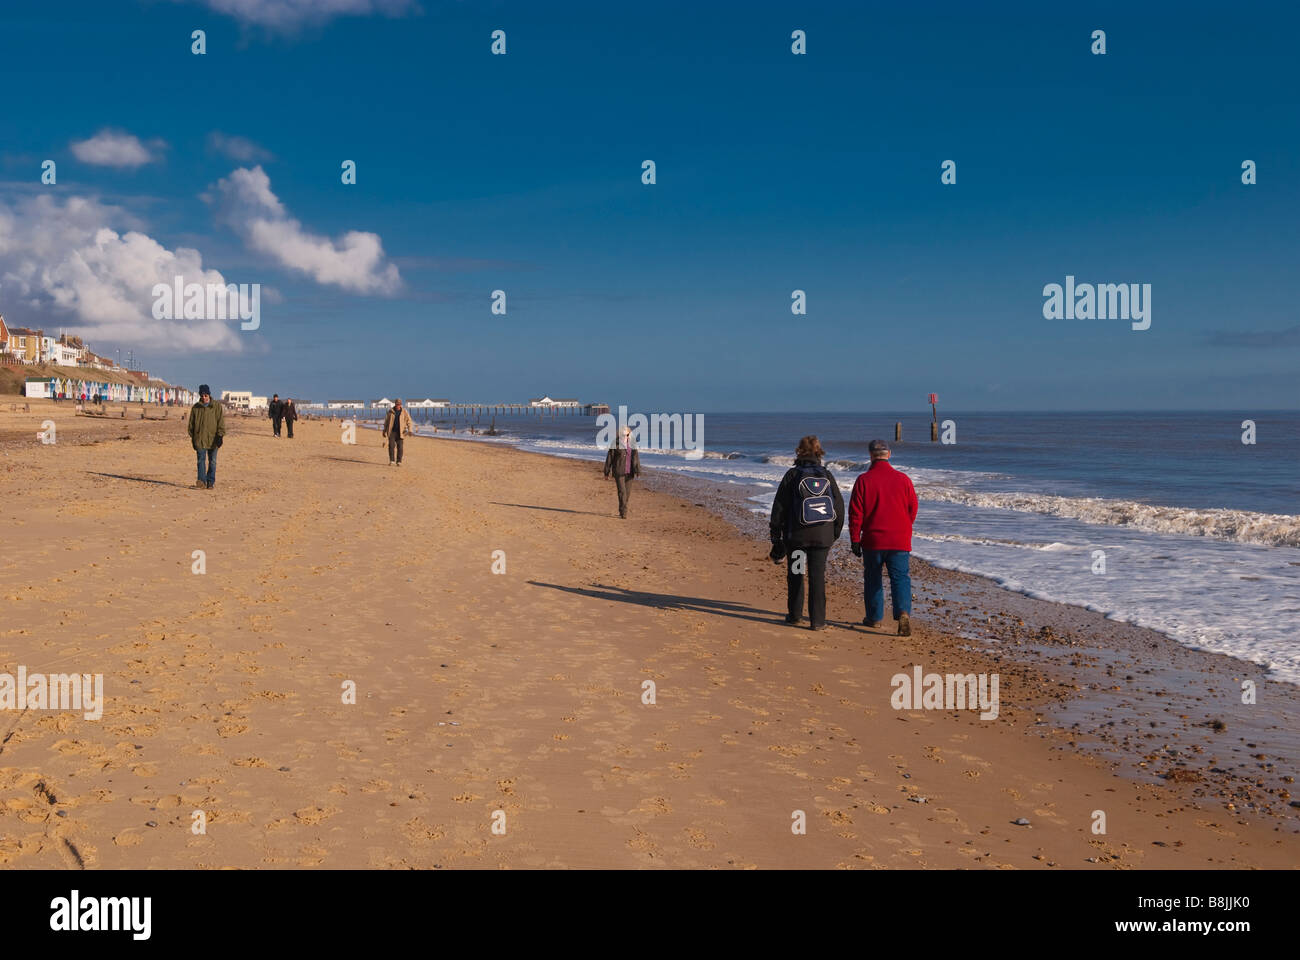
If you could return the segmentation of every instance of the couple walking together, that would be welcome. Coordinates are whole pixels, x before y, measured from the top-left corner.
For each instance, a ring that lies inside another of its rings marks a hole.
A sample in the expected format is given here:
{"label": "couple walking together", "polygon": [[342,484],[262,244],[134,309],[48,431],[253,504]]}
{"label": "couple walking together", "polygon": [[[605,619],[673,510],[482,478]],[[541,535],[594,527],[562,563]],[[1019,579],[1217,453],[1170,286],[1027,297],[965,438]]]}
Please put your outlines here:
{"label": "couple walking together", "polygon": [[[832,473],[821,463],[825,455],[817,436],[809,435],[798,443],[794,466],[786,473],[774,498],[769,525],[773,562],[787,561],[788,624],[800,624],[804,603],[806,574],[809,624],[813,630],[826,629],[825,569],[830,548],[841,535],[845,520],[843,497]],[[910,636],[911,588],[909,567],[912,529],[919,504],[910,478],[890,465],[891,449],[884,441],[874,440],[869,443],[870,467],[854,481],[848,512],[851,551],[864,561],[864,624],[875,629],[882,625],[884,616],[883,569],[889,572],[893,613],[899,635]]]}

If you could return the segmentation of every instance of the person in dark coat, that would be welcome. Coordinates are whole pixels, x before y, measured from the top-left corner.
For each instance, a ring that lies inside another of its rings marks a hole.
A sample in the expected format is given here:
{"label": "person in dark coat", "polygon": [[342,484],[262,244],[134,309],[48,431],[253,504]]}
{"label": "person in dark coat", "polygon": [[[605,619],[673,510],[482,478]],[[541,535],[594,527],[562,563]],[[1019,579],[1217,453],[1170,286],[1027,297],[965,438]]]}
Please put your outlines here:
{"label": "person in dark coat", "polygon": [[281,431],[283,412],[283,408],[278,394],[274,394],[268,406],[268,414],[273,424],[273,434],[276,438],[281,436]]}
{"label": "person in dark coat", "polygon": [[811,630],[821,630],[827,627],[826,612],[825,569],[830,548],[840,536],[845,520],[843,497],[834,476],[822,464],[824,452],[815,434],[801,438],[796,451],[794,466],[785,474],[774,498],[769,526],[772,545],[770,557],[774,562],[787,561],[788,624],[795,625],[801,621],[805,594],[805,573],[807,577],[808,612]]}
{"label": "person in dark coat", "polygon": [[199,488],[213,489],[215,485],[215,462],[217,449],[222,446],[225,432],[224,413],[221,405],[212,401],[211,392],[206,383],[199,386],[199,401],[192,406],[187,423],[187,432],[191,439],[197,462],[197,478],[195,486]]}
{"label": "person in dark coat", "polygon": [[640,475],[639,453],[633,445],[631,428],[624,425],[621,436],[608,451],[604,467],[604,477],[608,480],[612,475],[616,483],[620,518],[627,519],[631,486],[631,481]]}
{"label": "person in dark coat", "polygon": [[282,413],[287,432],[287,438],[291,439],[294,437],[293,428],[293,424],[298,418],[295,405],[292,399],[287,399],[283,402],[282,409]]}

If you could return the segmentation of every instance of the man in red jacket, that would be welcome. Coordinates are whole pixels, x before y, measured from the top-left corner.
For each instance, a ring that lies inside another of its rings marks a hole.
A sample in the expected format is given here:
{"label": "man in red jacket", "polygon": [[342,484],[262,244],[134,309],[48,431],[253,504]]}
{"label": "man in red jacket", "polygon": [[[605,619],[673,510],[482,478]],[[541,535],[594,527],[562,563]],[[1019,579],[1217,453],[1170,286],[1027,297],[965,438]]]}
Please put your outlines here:
{"label": "man in red jacket", "polygon": [[918,500],[910,479],[889,464],[891,449],[883,440],[872,440],[869,445],[871,465],[868,471],[858,476],[852,491],[849,510],[849,528],[852,552],[865,560],[864,597],[866,616],[863,623],[870,627],[880,627],[883,621],[883,588],[882,567],[888,567],[894,616],[898,624],[898,636],[910,636],[911,588],[909,569],[912,528],[918,509]]}

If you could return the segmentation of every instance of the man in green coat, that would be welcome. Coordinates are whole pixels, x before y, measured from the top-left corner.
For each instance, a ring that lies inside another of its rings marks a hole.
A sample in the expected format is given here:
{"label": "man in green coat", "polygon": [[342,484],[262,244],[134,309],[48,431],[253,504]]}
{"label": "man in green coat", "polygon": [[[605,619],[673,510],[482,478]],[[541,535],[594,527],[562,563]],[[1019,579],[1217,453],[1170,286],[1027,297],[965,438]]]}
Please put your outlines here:
{"label": "man in green coat", "polygon": [[215,461],[217,449],[222,445],[225,432],[224,417],[221,405],[213,402],[209,386],[203,383],[199,388],[200,401],[191,408],[188,420],[187,429],[197,456],[197,488],[213,489],[215,484]]}

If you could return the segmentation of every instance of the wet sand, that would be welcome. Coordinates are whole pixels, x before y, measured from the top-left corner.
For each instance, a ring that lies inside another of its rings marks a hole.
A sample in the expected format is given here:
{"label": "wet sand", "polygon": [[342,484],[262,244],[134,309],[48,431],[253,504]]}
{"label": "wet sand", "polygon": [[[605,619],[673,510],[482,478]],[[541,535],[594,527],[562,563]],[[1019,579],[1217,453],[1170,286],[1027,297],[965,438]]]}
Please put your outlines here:
{"label": "wet sand", "polygon": [[[1207,672],[1196,654],[1154,663],[1134,629],[1065,611],[1046,638],[1030,602],[958,575],[918,569],[915,636],[861,627],[860,588],[849,576],[830,585],[833,628],[821,634],[784,625],[784,571],[766,561],[767,545],[692,498],[637,488],[629,521],[617,519],[613,487],[594,465],[453,440],[408,438],[404,466],[390,468],[379,436],[366,430],[344,446],[336,424],[300,422],[295,441],[273,439],[266,419],[231,419],[214,491],[193,489],[194,459],[180,421],[88,420],[39,400],[25,416],[0,403],[0,485],[5,536],[0,558],[0,670],[102,672],[107,696],[102,721],[58,711],[0,711],[0,864],[13,867],[518,867],[859,867],[1116,868],[1294,866],[1300,853],[1300,820],[1280,793],[1294,771],[1263,744],[1250,800],[1219,797],[1211,769],[1241,759],[1222,744],[1247,734],[1249,720],[1226,715],[1224,732],[1199,727],[1181,703],[1250,668]],[[990,722],[969,711],[892,709],[890,678],[916,664],[928,671],[1000,674],[1000,714]],[[1139,777],[1095,748],[1128,757],[1139,739],[1154,775],[1182,768],[1203,777]],[[34,435],[47,416],[58,424],[58,444],[40,445]],[[1088,710],[1125,718],[1110,734]],[[1106,834],[1094,834],[1095,810],[1106,812]],[[791,832],[798,810],[806,815],[806,834]],[[644,681],[655,682],[655,703],[643,703]],[[194,551],[202,549],[207,572],[194,574]]]}
{"label": "wet sand", "polygon": [[[994,658],[1037,667],[1041,672],[1042,716],[1034,726],[1068,734],[1067,748],[1080,747],[1114,762],[1125,775],[1149,782],[1172,779],[1196,785],[1191,792],[1229,813],[1261,812],[1298,823],[1300,803],[1292,794],[1300,747],[1300,687],[1270,680],[1264,668],[1218,653],[1191,649],[1156,631],[1111,619],[1093,610],[1036,599],[1002,588],[984,577],[938,568],[913,556],[911,566],[917,615],[934,628]],[[737,490],[662,472],[649,480],[653,487],[691,499],[732,523],[743,535],[766,538],[767,519],[737,505]],[[828,575],[861,595],[861,562],[838,547]],[[1255,684],[1254,703],[1243,703],[1243,683]]]}

